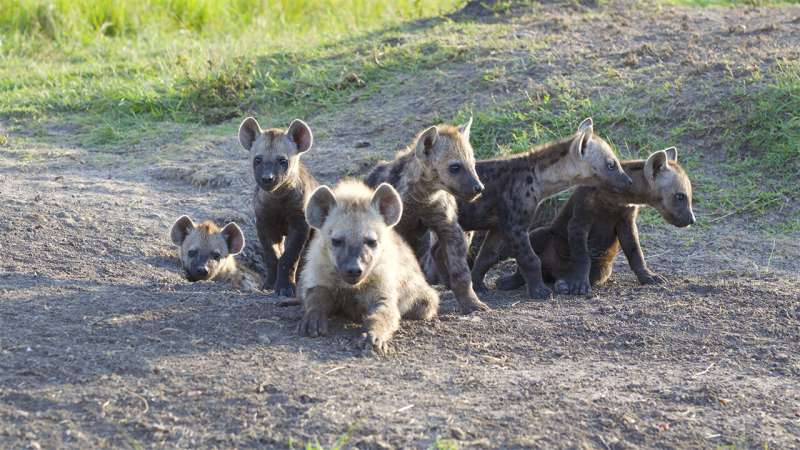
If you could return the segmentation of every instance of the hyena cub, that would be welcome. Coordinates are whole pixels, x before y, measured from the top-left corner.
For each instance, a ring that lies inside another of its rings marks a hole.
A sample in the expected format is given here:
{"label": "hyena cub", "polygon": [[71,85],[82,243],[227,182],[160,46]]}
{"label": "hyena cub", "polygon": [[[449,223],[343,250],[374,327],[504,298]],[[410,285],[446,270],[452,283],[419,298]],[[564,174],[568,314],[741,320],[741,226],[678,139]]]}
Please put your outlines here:
{"label": "hyena cub", "polygon": [[[689,178],[677,161],[677,150],[673,147],[651,154],[647,160],[622,161],[623,170],[633,179],[633,185],[623,192],[597,187],[580,186],[570,197],[550,226],[538,228],[530,234],[531,245],[542,259],[542,268],[544,277],[555,281],[556,292],[570,294],[587,294],[591,286],[603,284],[610,277],[615,258],[621,246],[631,268],[642,285],[666,282],[664,277],[651,271],[647,266],[640,245],[636,221],[640,205],[649,205],[655,208],[667,222],[678,227],[686,227],[696,222],[692,209],[692,188]],[[499,279],[496,284],[499,289],[514,289],[524,284],[524,278],[518,273]]]}
{"label": "hyena cub", "polygon": [[275,128],[262,130],[255,118],[247,117],[240,126],[238,134],[240,144],[249,151],[253,175],[257,185],[254,194],[254,202],[257,234],[263,248],[265,271],[263,289],[274,289],[278,296],[295,297],[295,276],[302,251],[310,234],[310,229],[305,219],[303,210],[306,197],[319,185],[300,160],[300,156],[311,148],[313,139],[309,125],[298,119],[293,121],[287,130]]}
{"label": "hyena cub", "polygon": [[489,310],[488,306],[479,300],[473,289],[467,258],[467,244],[464,233],[457,219],[457,207],[455,195],[467,202],[473,200],[483,192],[484,187],[475,171],[474,153],[469,141],[469,136],[472,119],[467,123],[458,127],[447,125],[439,125],[431,127],[418,134],[411,145],[405,150],[400,152],[393,161],[379,164],[367,178],[367,185],[374,187],[385,181],[396,188],[403,200],[404,213],[397,229],[401,235],[411,246],[420,259],[427,249],[428,231],[433,231],[442,248],[443,265],[448,275],[449,285],[456,297],[462,313],[466,314],[477,310]]}
{"label": "hyena cub", "polygon": [[399,222],[403,212],[403,204],[393,186],[383,183],[374,191],[358,181],[343,181],[332,191],[326,186],[321,186],[310,196],[306,210],[307,222],[317,230],[312,238],[300,278],[299,297],[306,312],[297,329],[301,335],[314,337],[327,334],[328,319],[332,314],[339,313],[364,322],[363,346],[380,354],[386,353],[388,341],[399,327],[400,318],[430,320],[437,312],[439,301],[438,294],[427,284],[412,250],[393,228]]}
{"label": "hyena cub", "polygon": [[576,133],[569,138],[543,145],[524,154],[479,161],[476,166],[477,173],[486,184],[486,190],[480,198],[473,202],[458,202],[459,221],[464,229],[470,231],[486,230],[487,233],[472,268],[472,281],[477,290],[485,290],[484,278],[488,270],[498,261],[502,248],[507,244],[528,286],[528,295],[535,299],[547,299],[551,293],[542,280],[541,262],[531,246],[528,234],[537,209],[542,200],[571,186],[583,184],[605,184],[620,189],[627,187],[633,182],[621,168],[617,158],[608,144],[593,132],[592,118],[587,118],[579,126]]}
{"label": "hyena cub", "polygon": [[244,236],[240,228],[233,222],[227,224],[221,229],[211,221],[205,221],[197,226],[189,217],[184,215],[177,219],[171,228],[170,235],[172,242],[179,247],[179,257],[188,280],[193,282],[202,280],[229,281],[235,289],[251,291],[257,288],[258,280],[255,274],[238,266],[234,256],[240,253],[244,247]]}

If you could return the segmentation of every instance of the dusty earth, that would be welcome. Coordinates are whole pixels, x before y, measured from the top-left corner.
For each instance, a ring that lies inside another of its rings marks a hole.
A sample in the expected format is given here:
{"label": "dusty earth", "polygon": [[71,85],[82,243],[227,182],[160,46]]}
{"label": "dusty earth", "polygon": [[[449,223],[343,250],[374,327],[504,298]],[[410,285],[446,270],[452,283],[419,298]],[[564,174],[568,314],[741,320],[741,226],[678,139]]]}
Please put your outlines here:
{"label": "dusty earth", "polygon": [[[31,144],[11,133],[7,149],[0,148],[0,440],[2,448],[179,447],[300,447],[317,441],[326,448],[346,436],[347,447],[378,448],[445,446],[507,448],[800,448],[800,247],[797,236],[766,235],[753,220],[738,213],[714,222],[700,203],[697,213],[706,226],[678,230],[664,225],[642,225],[643,242],[650,267],[671,279],[669,286],[639,287],[620,256],[612,281],[589,297],[561,297],[545,302],[528,302],[521,291],[483,295],[494,311],[459,317],[452,294],[445,294],[440,317],[432,323],[404,323],[388,359],[365,358],[353,349],[358,325],[338,322],[330,338],[298,338],[294,332],[300,309],[277,307],[271,295],[237,293],[220,284],[184,282],[167,239],[168,228],[177,215],[238,219],[254,243],[249,195],[251,186],[243,155],[231,135],[198,143],[167,143],[156,148],[133,148],[134,156],[161,155],[145,166],[86,148]],[[670,45],[672,54],[706,63],[712,79],[716,55],[728,62],[720,71],[797,55],[800,9],[691,10],[665,8],[657,13],[625,8],[590,9],[553,7],[519,19],[501,18],[534,37],[551,33],[554,16],[562,28],[591,14],[596,24],[625,22],[629,32],[603,37],[619,48],[638,49],[651,36],[656,49]],[[425,88],[408,87],[385,107],[370,99],[357,108],[376,108],[372,120],[353,127],[345,112],[308,118],[320,138],[306,160],[320,179],[331,182],[344,172],[362,173],[364,161],[388,155],[429,119],[458,100],[455,94],[423,107]],[[681,29],[688,22],[698,39],[718,44],[684,46],[664,29]],[[605,63],[584,61],[549,46],[561,66]],[[781,23],[766,33],[730,33],[731,25],[756,31],[777,20]],[[576,25],[574,42],[589,41],[593,30]],[[471,66],[448,68],[453,76],[472,77]],[[409,129],[397,131],[390,123],[404,120],[414,110]],[[624,70],[624,51],[606,56]],[[354,149],[354,142],[372,141],[371,149]],[[689,135],[682,146],[703,145]]]}

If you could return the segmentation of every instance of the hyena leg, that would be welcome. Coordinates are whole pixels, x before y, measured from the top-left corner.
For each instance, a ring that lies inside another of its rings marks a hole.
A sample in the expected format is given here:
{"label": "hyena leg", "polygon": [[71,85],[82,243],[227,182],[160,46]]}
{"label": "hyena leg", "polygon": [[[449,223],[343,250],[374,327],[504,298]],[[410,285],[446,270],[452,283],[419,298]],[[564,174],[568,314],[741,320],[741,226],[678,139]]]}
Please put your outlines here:
{"label": "hyena leg", "polygon": [[438,312],[439,301],[439,297],[435,290],[426,284],[421,284],[416,291],[415,297],[407,311],[402,311],[402,318],[410,320],[429,320],[436,316]]}
{"label": "hyena leg", "polygon": [[465,235],[458,222],[443,225],[436,231],[437,237],[445,249],[448,273],[451,286],[463,314],[467,314],[479,310],[490,310],[489,306],[479,300],[473,289],[467,258],[467,251]]}
{"label": "hyena leg", "polygon": [[262,246],[263,252],[263,259],[265,270],[262,289],[267,290],[274,289],[278,266],[278,256],[276,250],[276,242],[272,240],[262,225],[260,227],[257,220],[256,226],[258,233],[259,240]]}
{"label": "hyena leg", "polygon": [[504,245],[504,238],[503,233],[496,229],[488,231],[485,237],[474,263],[471,274],[473,286],[477,292],[485,292],[487,289],[484,282],[484,279],[489,269],[498,262],[502,248]]}
{"label": "hyena leg", "polygon": [[303,304],[305,311],[304,315],[297,328],[298,333],[302,336],[316,337],[328,334],[328,318],[335,308],[334,298],[328,288],[321,286],[316,286],[308,290],[303,300]]}
{"label": "hyena leg", "polygon": [[370,349],[380,355],[386,354],[388,349],[388,342],[399,327],[400,319],[401,315],[397,307],[397,302],[390,299],[380,299],[369,309],[364,320],[365,331],[362,335],[362,348],[369,351]]}
{"label": "hyena leg", "polygon": [[518,267],[528,287],[528,293],[531,298],[538,299],[546,299],[550,297],[552,291],[543,283],[541,261],[532,248],[528,231],[524,226],[516,226],[511,229],[509,239],[512,251],[516,258]]}
{"label": "hyena leg", "polygon": [[301,224],[293,224],[285,241],[285,250],[278,263],[275,291],[278,296],[285,297],[295,297],[295,277],[298,261],[309,234],[309,226],[304,222]]}

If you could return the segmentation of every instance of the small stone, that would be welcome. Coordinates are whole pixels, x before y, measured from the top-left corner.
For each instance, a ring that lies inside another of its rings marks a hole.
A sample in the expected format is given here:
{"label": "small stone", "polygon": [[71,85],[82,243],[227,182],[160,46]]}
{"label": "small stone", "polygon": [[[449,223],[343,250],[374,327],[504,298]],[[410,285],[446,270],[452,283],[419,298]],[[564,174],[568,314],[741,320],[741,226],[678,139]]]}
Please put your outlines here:
{"label": "small stone", "polygon": [[467,438],[467,434],[461,429],[457,427],[452,427],[450,431],[452,437],[457,440],[464,440]]}

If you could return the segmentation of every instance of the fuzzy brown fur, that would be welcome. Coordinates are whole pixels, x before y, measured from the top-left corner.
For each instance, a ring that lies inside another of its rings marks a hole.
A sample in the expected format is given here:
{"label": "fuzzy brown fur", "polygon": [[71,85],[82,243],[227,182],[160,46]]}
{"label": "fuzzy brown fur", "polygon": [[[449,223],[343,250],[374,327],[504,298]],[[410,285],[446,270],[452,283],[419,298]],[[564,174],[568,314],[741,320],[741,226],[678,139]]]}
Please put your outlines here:
{"label": "fuzzy brown fur", "polygon": [[479,300],[473,289],[467,261],[467,242],[457,219],[456,195],[466,202],[473,200],[485,189],[475,171],[474,153],[469,141],[470,120],[467,124],[457,127],[446,125],[431,127],[418,134],[410,146],[399,153],[393,161],[379,164],[367,178],[367,185],[374,187],[385,181],[395,187],[402,198],[405,211],[397,230],[415,251],[418,257],[423,256],[428,246],[429,239],[428,230],[433,232],[442,249],[443,270],[458,301],[462,314],[490,308]]}
{"label": "fuzzy brown fur", "polygon": [[254,194],[254,204],[257,233],[263,249],[265,272],[263,289],[274,289],[278,296],[295,297],[295,277],[301,255],[311,232],[305,220],[303,209],[308,195],[319,185],[300,160],[300,155],[309,150],[313,141],[310,127],[300,120],[294,120],[286,130],[277,128],[262,130],[255,118],[249,117],[242,122],[239,129],[239,143],[249,151],[253,175],[257,185]]}
{"label": "fuzzy brown fur", "polygon": [[179,247],[179,259],[189,281],[199,281],[204,280],[226,282],[230,282],[234,289],[249,291],[257,290],[258,282],[258,276],[250,270],[239,267],[234,257],[244,248],[244,237],[238,226],[234,223],[229,223],[221,229],[214,223],[210,221],[205,221],[197,225],[187,216],[181,216],[173,225],[170,232],[172,242]]}
{"label": "fuzzy brown fur", "polygon": [[[677,151],[672,148],[653,154],[646,160],[624,161],[621,166],[634,182],[632,187],[621,192],[604,188],[584,186],[579,187],[565,204],[551,225],[534,230],[530,235],[531,244],[542,260],[542,269],[545,279],[554,281],[555,291],[565,294],[588,294],[591,286],[603,284],[612,273],[614,259],[621,247],[640,284],[664,283],[664,277],[651,271],[646,264],[640,245],[636,220],[641,204],[655,207],[664,219],[671,224],[682,228],[695,222],[692,206],[692,188],[689,178],[677,161]],[[518,273],[497,280],[498,289],[513,289],[524,285],[524,278]]]}
{"label": "fuzzy brown fur", "polygon": [[438,294],[427,284],[412,250],[393,228],[401,218],[403,205],[398,193],[389,184],[381,184],[375,192],[361,182],[343,181],[332,191],[326,186],[319,187],[310,198],[306,209],[307,221],[317,230],[309,245],[307,260],[301,272],[299,294],[305,313],[298,327],[300,335],[316,337],[328,333],[328,318],[335,313],[365,323],[361,346],[382,355],[388,350],[388,342],[399,327],[400,318],[427,320],[435,316],[439,302]]}
{"label": "fuzzy brown fur", "polygon": [[[540,146],[525,154],[480,161],[476,165],[477,172],[486,185],[486,192],[476,201],[458,203],[459,222],[466,231],[485,230],[487,233],[472,269],[472,281],[477,291],[485,290],[484,279],[486,273],[497,261],[503,247],[507,244],[512,254],[516,259],[528,287],[529,297],[540,299],[548,298],[551,293],[542,280],[541,263],[530,243],[528,234],[538,206],[543,199],[572,186],[582,184],[608,184],[621,189],[630,185],[631,181],[619,166],[619,162],[608,144],[594,133],[591,119],[586,119],[580,125],[576,133],[570,138]],[[437,261],[442,260],[439,249],[434,252]]]}

